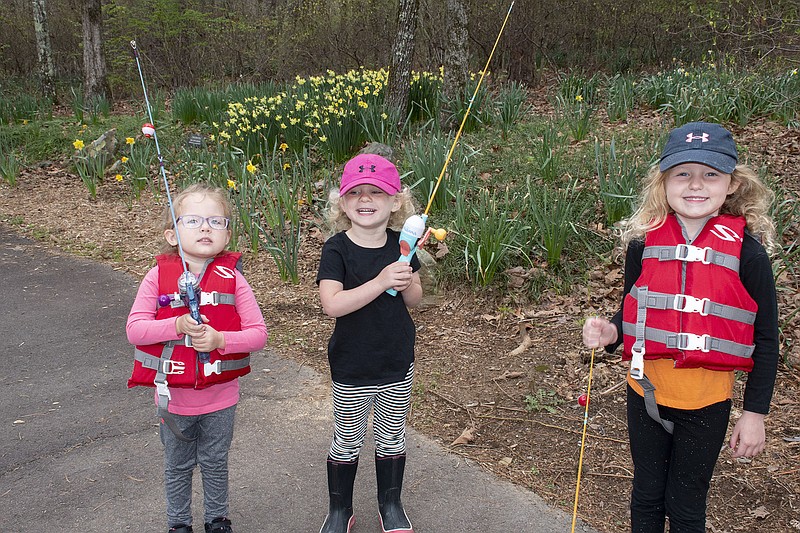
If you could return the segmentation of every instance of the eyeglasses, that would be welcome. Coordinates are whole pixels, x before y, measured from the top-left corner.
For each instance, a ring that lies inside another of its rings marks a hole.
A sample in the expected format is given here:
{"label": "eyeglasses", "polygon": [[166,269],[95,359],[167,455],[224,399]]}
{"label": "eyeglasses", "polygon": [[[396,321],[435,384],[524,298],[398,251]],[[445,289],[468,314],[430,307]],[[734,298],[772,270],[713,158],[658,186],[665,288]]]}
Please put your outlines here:
{"label": "eyeglasses", "polygon": [[196,229],[201,228],[204,222],[207,222],[209,227],[214,230],[223,230],[227,229],[230,221],[229,218],[222,216],[203,217],[198,215],[182,215],[177,218],[186,229]]}

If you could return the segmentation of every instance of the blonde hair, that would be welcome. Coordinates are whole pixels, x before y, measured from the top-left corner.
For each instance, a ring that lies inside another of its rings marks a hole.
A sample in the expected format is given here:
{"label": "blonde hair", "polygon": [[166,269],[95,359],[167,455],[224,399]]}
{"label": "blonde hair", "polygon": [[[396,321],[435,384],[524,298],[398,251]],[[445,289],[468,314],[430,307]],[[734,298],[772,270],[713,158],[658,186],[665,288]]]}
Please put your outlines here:
{"label": "blonde hair", "polygon": [[[727,197],[720,209],[720,214],[727,214],[744,217],[749,231],[759,239],[770,254],[776,247],[776,236],[775,227],[769,213],[770,207],[774,199],[774,193],[760,181],[755,171],[745,164],[738,164],[731,175],[731,184],[738,184],[736,191]],[[631,217],[620,223],[620,239],[624,250],[632,240],[644,238],[646,232],[661,227],[666,220],[668,214],[673,212],[667,201],[665,184],[667,173],[659,170],[659,165],[655,164],[649,170],[644,182],[644,186],[639,197],[639,205]]]}
{"label": "blonde hair", "polygon": [[[172,204],[174,206],[176,218],[182,214],[181,207],[186,198],[194,194],[198,194],[209,200],[217,202],[223,208],[223,215],[230,220],[232,213],[232,208],[226,191],[218,187],[211,186],[205,183],[196,183],[177,193],[173,198]],[[168,205],[164,210],[162,216],[162,231],[175,229],[171,212]],[[162,253],[178,254],[178,247],[165,241],[162,247]]]}
{"label": "blonde hair", "polygon": [[[342,198],[339,194],[338,187],[330,191],[326,218],[331,232],[331,234],[350,229],[352,224],[341,204]],[[408,187],[404,187],[393,196],[400,201],[400,208],[391,214],[387,226],[393,230],[400,231],[406,219],[416,212],[416,207],[414,202],[413,195]]]}

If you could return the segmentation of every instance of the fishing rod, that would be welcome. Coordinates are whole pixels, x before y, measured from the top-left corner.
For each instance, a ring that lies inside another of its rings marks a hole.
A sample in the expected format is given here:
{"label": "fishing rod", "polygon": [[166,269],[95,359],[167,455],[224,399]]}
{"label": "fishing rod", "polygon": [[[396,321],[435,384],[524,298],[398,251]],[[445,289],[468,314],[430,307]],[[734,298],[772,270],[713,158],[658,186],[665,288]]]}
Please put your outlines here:
{"label": "fishing rod", "polygon": [[[443,240],[446,236],[446,230],[430,228],[425,230],[430,209],[461,135],[491,61],[508,21],[515,2],[513,0],[509,7],[490,53],[468,105],[435,185],[431,192],[426,208],[422,215],[413,215],[406,220],[401,231],[399,239],[401,251],[399,262],[409,262],[418,248],[424,244],[432,233],[437,240]],[[394,296],[398,292],[390,288],[386,292]]]}
{"label": "fishing rod", "polygon": [[[149,122],[142,126],[142,132],[146,137],[154,140],[160,171],[163,181],[173,226],[175,230],[178,251],[184,271],[178,279],[178,291],[183,302],[189,310],[191,316],[198,324],[202,324],[200,309],[199,295],[201,291],[197,277],[190,271],[185,257],[177,224],[178,224],[172,199],[168,180],[155,126],[138,50],[135,40],[131,40],[130,44],[133,51],[142,87]],[[206,352],[197,352],[200,362],[204,364],[210,364],[210,354]]]}
{"label": "fishing rod", "polygon": [[575,493],[572,518],[571,532],[574,533],[576,525],[581,475],[588,425],[588,416],[590,401],[595,353],[595,347],[591,352],[587,393],[579,398],[579,402],[584,406],[584,417],[581,443],[577,476]]}

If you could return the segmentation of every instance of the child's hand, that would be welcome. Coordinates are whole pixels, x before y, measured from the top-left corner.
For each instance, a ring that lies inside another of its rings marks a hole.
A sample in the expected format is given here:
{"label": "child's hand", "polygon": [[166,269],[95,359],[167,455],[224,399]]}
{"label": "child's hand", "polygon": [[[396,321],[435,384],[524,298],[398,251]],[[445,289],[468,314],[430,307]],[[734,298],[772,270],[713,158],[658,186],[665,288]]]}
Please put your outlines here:
{"label": "child's hand", "polygon": [[405,262],[397,261],[386,266],[378,276],[378,281],[381,283],[385,290],[391,288],[401,292],[411,285],[413,278],[413,270],[409,262]]}
{"label": "child's hand", "polygon": [[583,327],[582,338],[584,345],[589,348],[601,348],[617,341],[618,333],[616,327],[607,320],[599,317],[591,317],[586,320]]}
{"label": "child's hand", "polygon": [[224,348],[225,344],[223,335],[212,327],[208,325],[209,320],[205,315],[201,315],[203,323],[199,325],[188,313],[178,317],[175,324],[177,333],[190,336],[192,339],[192,347],[199,352],[209,352],[219,348]]}
{"label": "child's hand", "polygon": [[732,452],[732,457],[736,458],[743,457],[753,457],[759,454],[765,447],[764,415],[748,411],[744,411],[742,415],[736,423],[729,442],[729,447]]}
{"label": "child's hand", "polygon": [[[225,342],[223,334],[207,324],[202,325],[203,331],[198,335],[192,335],[192,347],[198,352],[211,352],[225,347]],[[203,316],[204,322],[208,322],[205,316]]]}

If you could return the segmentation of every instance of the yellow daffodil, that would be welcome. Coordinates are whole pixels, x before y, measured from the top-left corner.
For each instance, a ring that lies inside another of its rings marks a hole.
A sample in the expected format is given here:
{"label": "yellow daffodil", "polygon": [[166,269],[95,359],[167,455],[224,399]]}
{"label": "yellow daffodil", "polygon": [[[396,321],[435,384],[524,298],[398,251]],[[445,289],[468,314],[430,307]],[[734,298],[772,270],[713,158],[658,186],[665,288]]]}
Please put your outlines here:
{"label": "yellow daffodil", "polygon": [[23,119],[23,125],[27,125],[29,122],[29,120],[27,119]]}
{"label": "yellow daffodil", "polygon": [[327,141],[327,137],[324,135],[323,135],[319,137],[320,142],[324,142],[323,143]]}
{"label": "yellow daffodil", "polygon": [[237,187],[236,183],[232,180],[228,179],[227,181],[227,185],[229,189],[233,189],[234,191],[238,188]]}
{"label": "yellow daffodil", "polygon": [[121,159],[121,161],[123,164],[128,162],[128,157],[122,156]]}
{"label": "yellow daffodil", "polygon": [[85,145],[83,141],[79,139],[76,139],[73,143],[74,148],[77,150],[81,150],[83,149]]}
{"label": "yellow daffodil", "polygon": [[135,139],[132,137],[126,137],[126,139],[125,140],[127,145],[131,145],[135,144]]}
{"label": "yellow daffodil", "polygon": [[123,181],[123,176],[121,174],[117,174],[115,175],[115,179],[118,183],[119,182]]}
{"label": "yellow daffodil", "polygon": [[251,161],[248,161],[248,163],[246,167],[246,170],[252,174],[255,174],[257,167],[254,165],[253,165]]}
{"label": "yellow daffodil", "polygon": [[583,99],[582,95],[576,95],[575,100],[578,102],[582,102],[583,100]]}
{"label": "yellow daffodil", "polygon": [[283,168],[284,170],[288,170],[292,167],[291,166],[287,161],[286,163],[284,163]]}

